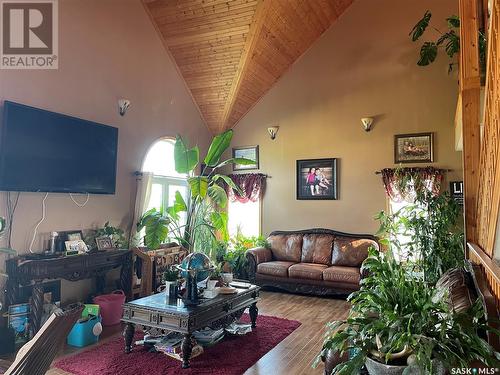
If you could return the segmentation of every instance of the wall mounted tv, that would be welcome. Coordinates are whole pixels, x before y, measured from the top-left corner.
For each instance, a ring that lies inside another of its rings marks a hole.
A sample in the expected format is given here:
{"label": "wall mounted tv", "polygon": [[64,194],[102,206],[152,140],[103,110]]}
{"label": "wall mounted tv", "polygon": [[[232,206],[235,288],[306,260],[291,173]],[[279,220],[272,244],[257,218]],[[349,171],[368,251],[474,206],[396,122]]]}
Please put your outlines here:
{"label": "wall mounted tv", "polygon": [[118,133],[117,128],[8,101],[4,101],[3,110],[3,122],[0,133],[0,191],[20,191],[76,193],[115,194]]}

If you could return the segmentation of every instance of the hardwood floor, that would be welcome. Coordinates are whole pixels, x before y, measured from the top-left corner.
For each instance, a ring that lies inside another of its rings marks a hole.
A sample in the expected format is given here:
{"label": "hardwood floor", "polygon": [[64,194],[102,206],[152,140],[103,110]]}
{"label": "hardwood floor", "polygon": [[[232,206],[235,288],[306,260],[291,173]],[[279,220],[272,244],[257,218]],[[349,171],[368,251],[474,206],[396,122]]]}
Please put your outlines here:
{"label": "hardwood floor", "polygon": [[[346,318],[349,307],[349,303],[342,299],[322,298],[265,291],[260,294],[262,298],[258,305],[260,314],[280,317],[300,321],[302,325],[257,362],[254,366],[247,370],[245,375],[266,375],[270,374],[277,375],[322,374],[323,368],[321,364],[315,370],[311,366],[322,345],[325,324],[330,321]],[[120,334],[115,327],[114,331],[107,331],[100,341],[102,343]],[[47,375],[71,375],[66,372],[55,368],[48,370]],[[62,356],[74,353],[81,350],[66,348]]]}

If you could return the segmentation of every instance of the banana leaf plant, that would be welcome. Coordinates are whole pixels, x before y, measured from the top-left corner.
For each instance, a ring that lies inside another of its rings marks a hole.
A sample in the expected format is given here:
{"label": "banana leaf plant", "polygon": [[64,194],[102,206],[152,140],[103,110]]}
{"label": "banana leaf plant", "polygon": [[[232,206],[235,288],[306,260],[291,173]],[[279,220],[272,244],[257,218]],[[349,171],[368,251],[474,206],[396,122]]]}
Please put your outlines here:
{"label": "banana leaf plant", "polygon": [[175,169],[178,173],[187,174],[190,194],[189,199],[186,201],[179,192],[176,192],[173,206],[166,208],[161,215],[166,218],[162,225],[167,228],[167,236],[176,240],[189,250],[210,253],[212,245],[219,236],[227,240],[228,236],[227,228],[228,218],[225,209],[228,199],[226,192],[222,185],[226,184],[237,191],[240,190],[228,176],[221,173],[221,168],[234,164],[246,165],[255,164],[254,160],[243,158],[230,158],[222,161],[223,155],[230,145],[234,133],[231,129],[214,137],[206,155],[202,161],[204,165],[200,175],[195,175],[195,171],[200,161],[200,152],[198,146],[190,147],[181,136],[177,136],[174,148]]}

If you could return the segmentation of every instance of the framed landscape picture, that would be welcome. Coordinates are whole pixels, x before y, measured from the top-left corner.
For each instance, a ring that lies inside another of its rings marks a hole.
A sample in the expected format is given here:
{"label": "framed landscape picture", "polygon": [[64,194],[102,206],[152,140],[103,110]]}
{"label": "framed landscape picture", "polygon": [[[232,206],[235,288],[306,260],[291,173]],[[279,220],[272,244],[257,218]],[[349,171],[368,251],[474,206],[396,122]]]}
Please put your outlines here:
{"label": "framed landscape picture", "polygon": [[259,146],[258,145],[254,146],[234,147],[232,150],[232,158],[244,158],[254,160],[256,164],[245,165],[233,164],[233,171],[259,169]]}
{"label": "framed landscape picture", "polygon": [[405,134],[395,135],[394,144],[394,164],[405,163],[416,163],[433,162],[434,160],[433,133],[417,133],[415,134]]}
{"label": "framed landscape picture", "polygon": [[297,200],[334,200],[338,199],[338,192],[337,163],[337,159],[333,158],[327,159],[317,159],[297,160],[296,171],[296,188]]}

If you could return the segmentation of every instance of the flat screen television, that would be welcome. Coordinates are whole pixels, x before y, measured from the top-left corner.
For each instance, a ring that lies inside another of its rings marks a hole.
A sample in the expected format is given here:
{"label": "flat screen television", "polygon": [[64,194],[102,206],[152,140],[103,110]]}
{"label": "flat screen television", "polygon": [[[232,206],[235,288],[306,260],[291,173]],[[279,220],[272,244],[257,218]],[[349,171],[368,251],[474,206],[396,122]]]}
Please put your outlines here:
{"label": "flat screen television", "polygon": [[8,191],[55,192],[70,193],[115,194],[118,133],[117,128],[8,101],[4,101],[3,122],[0,134],[0,190]]}

